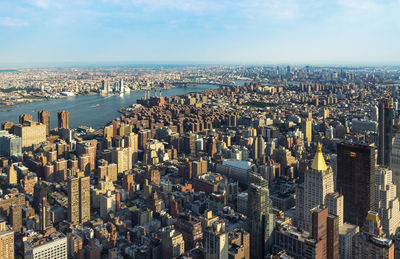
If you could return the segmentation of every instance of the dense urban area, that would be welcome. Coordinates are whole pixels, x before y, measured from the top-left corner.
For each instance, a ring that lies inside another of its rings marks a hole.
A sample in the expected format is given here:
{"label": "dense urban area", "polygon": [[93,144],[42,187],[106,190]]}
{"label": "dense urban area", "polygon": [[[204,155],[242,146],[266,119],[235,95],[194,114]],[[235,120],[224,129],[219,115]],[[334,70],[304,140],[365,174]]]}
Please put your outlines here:
{"label": "dense urban area", "polygon": [[[3,120],[0,112],[0,258],[119,258],[246,259],[319,259],[400,258],[400,122],[399,117],[400,67],[278,66],[171,66],[60,68],[33,68],[0,71],[0,105],[11,107],[34,101],[42,101],[44,105],[50,99],[92,94],[105,96],[145,91],[145,95],[127,107],[120,107],[120,118],[109,118],[110,123],[98,130],[87,124],[76,128],[70,127],[70,113],[60,105],[57,115],[57,128],[50,127],[50,112],[44,109],[33,115],[28,111],[18,117],[19,123]],[[184,87],[209,83],[217,88],[178,96],[163,96],[155,90]]]}

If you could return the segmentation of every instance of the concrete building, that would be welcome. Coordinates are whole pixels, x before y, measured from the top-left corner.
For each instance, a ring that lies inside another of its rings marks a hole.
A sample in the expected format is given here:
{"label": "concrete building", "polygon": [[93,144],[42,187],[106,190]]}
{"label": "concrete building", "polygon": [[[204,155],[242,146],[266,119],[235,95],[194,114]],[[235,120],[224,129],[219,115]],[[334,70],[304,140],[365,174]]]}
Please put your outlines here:
{"label": "concrete building", "polygon": [[304,139],[309,143],[313,142],[312,141],[312,119],[308,118],[304,119],[303,119],[301,123],[301,129],[304,135]]}
{"label": "concrete building", "polygon": [[205,255],[205,259],[228,259],[228,237],[225,228],[225,224],[221,219],[212,223],[210,227],[206,228],[204,232],[204,243]]}
{"label": "concrete building", "polygon": [[353,247],[353,238],[359,231],[359,226],[353,225],[349,223],[345,223],[340,227],[339,228],[339,254],[341,259],[353,259],[352,253]]}
{"label": "concrete building", "polygon": [[19,124],[15,125],[14,130],[14,134],[20,137],[21,137],[22,143],[22,148],[27,147],[47,141],[46,140],[46,125],[31,121],[28,121],[23,124]]}
{"label": "concrete building", "polygon": [[353,258],[374,259],[378,258],[385,259],[394,259],[394,244],[391,238],[386,238],[383,232],[378,213],[371,211],[369,211],[365,222],[363,227],[359,233],[353,237]]}
{"label": "concrete building", "polygon": [[0,222],[0,258],[9,259],[14,259],[14,232],[8,225],[7,226],[5,221],[1,221],[3,222]]}
{"label": "concrete building", "polygon": [[182,233],[176,230],[172,227],[168,227],[162,229],[158,236],[161,241],[162,253],[162,257],[166,259],[171,259],[176,258],[183,254],[185,250],[185,244]]}
{"label": "concrete building", "polygon": [[400,211],[399,198],[396,196],[397,192],[397,187],[392,181],[392,172],[389,168],[378,166],[375,177],[375,211],[378,212],[382,225],[383,232],[388,236],[395,234],[400,224]]}
{"label": "concrete building", "polygon": [[72,177],[68,179],[68,220],[71,222],[75,222],[84,223],[90,220],[90,178],[88,175],[87,177],[73,178]]}
{"label": "concrete building", "polygon": [[63,233],[59,232],[55,232],[46,237],[40,238],[34,237],[28,239],[24,241],[24,259],[53,259],[55,258],[60,259],[68,259],[68,246],[67,237]]}

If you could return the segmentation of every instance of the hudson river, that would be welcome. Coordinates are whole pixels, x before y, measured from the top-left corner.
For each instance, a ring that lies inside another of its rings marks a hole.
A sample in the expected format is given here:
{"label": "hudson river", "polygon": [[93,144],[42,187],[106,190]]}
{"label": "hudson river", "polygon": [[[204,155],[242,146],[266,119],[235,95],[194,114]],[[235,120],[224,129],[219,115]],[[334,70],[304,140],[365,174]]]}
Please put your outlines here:
{"label": "hudson river", "polygon": [[[96,129],[100,128],[117,117],[121,115],[118,111],[119,107],[124,107],[136,103],[136,101],[144,96],[144,91],[136,91],[120,96],[119,94],[108,96],[93,95],[70,97],[38,102],[20,104],[12,106],[4,107],[0,108],[0,124],[7,121],[18,122],[18,116],[21,114],[32,114],[33,120],[37,121],[37,112],[41,110],[46,110],[50,111],[50,127],[53,128],[57,127],[57,112],[64,110],[70,111],[70,127],[73,128],[84,125],[92,127]],[[217,89],[218,85],[200,84],[195,86],[191,86],[186,88],[174,88],[161,91],[163,97],[168,96],[181,95],[192,92],[199,92],[211,89]],[[154,90],[149,92],[154,96]]]}

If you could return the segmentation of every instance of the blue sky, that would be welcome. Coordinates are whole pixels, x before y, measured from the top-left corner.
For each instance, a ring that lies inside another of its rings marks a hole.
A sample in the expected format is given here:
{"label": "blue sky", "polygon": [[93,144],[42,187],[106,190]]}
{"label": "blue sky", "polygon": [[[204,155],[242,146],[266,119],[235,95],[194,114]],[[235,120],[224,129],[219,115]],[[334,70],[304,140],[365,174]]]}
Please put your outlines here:
{"label": "blue sky", "polygon": [[281,63],[314,63],[318,64],[339,63],[369,64],[373,63],[386,64],[400,64],[400,0],[211,0],[4,0],[0,0],[0,64],[55,62],[155,62],[246,63],[264,64]]}

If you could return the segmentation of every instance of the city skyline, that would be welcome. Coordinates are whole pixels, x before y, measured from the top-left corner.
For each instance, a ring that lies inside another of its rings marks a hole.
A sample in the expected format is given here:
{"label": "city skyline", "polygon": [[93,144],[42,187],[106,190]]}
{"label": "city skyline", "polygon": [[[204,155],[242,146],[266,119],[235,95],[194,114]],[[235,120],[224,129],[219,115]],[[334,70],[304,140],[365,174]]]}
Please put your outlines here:
{"label": "city skyline", "polygon": [[99,2],[87,0],[73,1],[63,1],[33,0],[20,2],[8,1],[0,2],[0,32],[3,39],[0,44],[1,66],[13,65],[50,63],[54,64],[110,62],[144,63],[263,64],[289,63],[366,65],[379,64],[396,65],[400,60],[400,52],[396,50],[400,40],[397,32],[400,27],[400,20],[396,15],[400,10],[400,1],[362,1],[358,0],[346,1],[302,1],[296,0],[274,1],[222,1],[216,2],[207,0],[195,1],[190,0],[184,1],[130,1],[106,0]]}

